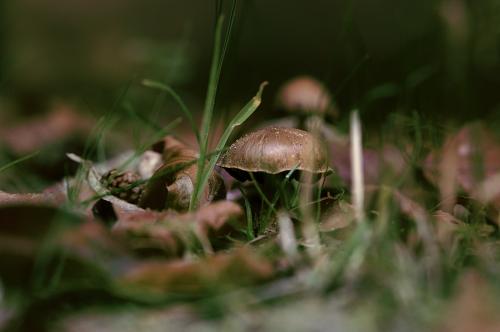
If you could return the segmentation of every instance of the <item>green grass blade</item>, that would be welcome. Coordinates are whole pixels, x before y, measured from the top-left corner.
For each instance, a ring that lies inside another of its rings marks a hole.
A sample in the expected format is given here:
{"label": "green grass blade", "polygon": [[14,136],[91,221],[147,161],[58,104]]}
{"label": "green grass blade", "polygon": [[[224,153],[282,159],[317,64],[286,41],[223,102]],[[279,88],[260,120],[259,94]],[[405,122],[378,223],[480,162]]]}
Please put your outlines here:
{"label": "green grass blade", "polygon": [[[221,36],[224,17],[221,15],[218,20],[216,27],[214,49],[211,66],[207,94],[203,113],[203,117],[200,130],[199,151],[198,169],[197,173],[196,182],[198,184],[202,183],[202,179],[205,172],[205,160],[208,147],[210,129],[212,121],[213,113],[217,91],[220,72],[218,68],[220,64]],[[191,198],[190,206],[190,210],[195,208],[195,202],[198,202],[199,195],[198,192],[201,192],[196,184],[194,195],[196,199]]]}
{"label": "green grass blade", "polygon": [[165,127],[155,133],[152,138],[149,139],[138,148],[134,151],[133,155],[124,162],[118,169],[118,171],[124,171],[128,165],[138,158],[155,143],[160,140],[165,136],[171,133],[173,129],[179,125],[182,121],[182,118],[176,118]]}
{"label": "green grass blade", "polygon": [[255,238],[254,234],[254,230],[253,217],[251,205],[248,199],[244,194],[243,196],[245,205],[245,209],[247,222],[247,229],[246,233],[247,237],[247,240],[251,241]]}
{"label": "green grass blade", "polygon": [[[141,112],[138,112],[135,110],[130,102],[124,102],[122,105],[123,109],[127,112],[130,117],[132,118],[131,121],[136,122],[142,123],[145,127],[149,127],[150,128],[154,131],[158,131],[162,129],[162,127],[156,122],[150,119]],[[136,139],[139,139],[140,136],[137,136]]]}
{"label": "green grass blade", "polygon": [[201,135],[200,150],[204,149],[206,150],[213,114],[220,73],[219,68],[223,63],[220,63],[221,45],[221,38],[224,16],[221,15],[218,20],[215,35],[214,50],[212,58],[207,94],[204,107],[203,116],[201,127]]}
{"label": "green grass blade", "polygon": [[20,158],[13,161],[5,165],[0,167],[0,173],[18,164],[34,157],[38,154],[39,154],[40,151],[36,151],[32,153]]}
{"label": "green grass blade", "polygon": [[221,77],[220,76],[220,73],[222,69],[222,64],[223,64],[229,43],[232,33],[236,11],[237,5],[238,0],[234,0],[232,4],[232,8],[231,9],[229,22],[224,41],[221,54],[219,63],[217,76]]}
{"label": "green grass blade", "polygon": [[192,114],[186,105],[177,93],[169,86],[159,82],[152,80],[146,79],[142,81],[142,85],[152,88],[160,90],[169,94],[178,105],[188,120],[193,131],[199,144],[200,144],[200,137],[195,123]]}
{"label": "green grass blade", "polygon": [[[198,174],[202,174],[196,183],[190,203],[190,210],[193,210],[197,206],[204,188],[207,183],[210,176],[230,136],[234,129],[243,123],[254,113],[261,103],[263,90],[267,83],[265,82],[261,84],[257,93],[240,111],[231,121],[225,130],[220,139],[215,150],[217,151],[213,153],[209,161],[209,163],[206,169],[198,169]],[[200,152],[200,159],[203,165],[205,161]]]}

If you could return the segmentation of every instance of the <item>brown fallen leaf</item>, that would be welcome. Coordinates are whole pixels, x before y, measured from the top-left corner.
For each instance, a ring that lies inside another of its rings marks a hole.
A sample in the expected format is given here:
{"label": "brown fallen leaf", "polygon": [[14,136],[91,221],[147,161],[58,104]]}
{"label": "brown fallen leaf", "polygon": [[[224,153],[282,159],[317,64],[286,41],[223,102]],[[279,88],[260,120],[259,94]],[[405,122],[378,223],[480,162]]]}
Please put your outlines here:
{"label": "brown fallen leaf", "polygon": [[351,226],[355,222],[354,213],[354,209],[352,205],[344,201],[339,201],[338,204],[333,205],[326,211],[322,212],[319,228],[320,232],[330,232],[335,231]]}
{"label": "brown fallen leaf", "polygon": [[439,188],[445,211],[450,212],[456,200],[457,192],[461,190],[484,203],[491,203],[500,208],[500,194],[496,188],[492,188],[489,182],[498,183],[497,177],[500,172],[500,143],[489,129],[482,123],[476,122],[464,126],[455,134],[448,136],[441,150],[431,152],[427,157],[423,166],[424,174],[428,180]]}
{"label": "brown fallen leaf", "polygon": [[[19,204],[0,206],[0,269],[0,274],[4,283],[10,287],[19,288],[29,291],[29,285],[35,280],[50,280],[51,276],[59,262],[65,262],[59,272],[60,282],[97,278],[101,279],[107,275],[107,264],[97,264],[112,253],[109,245],[96,253],[94,244],[100,240],[95,231],[85,237],[89,240],[84,243],[77,241],[75,234],[88,233],[89,227],[81,216],[41,203],[33,204],[23,203]],[[112,241],[110,237],[105,237],[105,233],[101,233],[101,237]],[[96,224],[89,230],[95,230],[100,225]],[[71,248],[79,250],[68,250]]]}
{"label": "brown fallen leaf", "polygon": [[[402,152],[393,145],[386,144],[378,149],[366,148],[363,149],[363,171],[365,184],[379,184],[383,175],[388,174],[394,176],[401,175],[405,170],[407,163]],[[351,146],[348,138],[331,127],[323,126],[322,135],[329,146],[330,163],[342,180],[349,185],[352,179],[350,152],[351,154]]]}
{"label": "brown fallen leaf", "polygon": [[112,233],[121,238],[135,250],[144,253],[160,253],[169,257],[181,255],[185,248],[185,242],[191,241],[195,236],[204,245],[210,246],[206,250],[211,251],[210,243],[229,234],[235,229],[231,222],[240,220],[243,214],[241,207],[232,201],[219,201],[201,207],[198,211],[191,213],[180,213],[172,210],[160,211],[145,210],[131,211],[121,216],[112,229]]}
{"label": "brown fallen leaf", "polygon": [[114,257],[123,262],[129,257],[129,253],[123,244],[112,236],[111,232],[98,222],[92,221],[85,221],[77,227],[69,228],[62,233],[57,241],[58,244],[65,253],[74,257],[77,257],[83,261],[93,262],[93,264],[100,265],[103,269],[107,269],[106,264]]}
{"label": "brown fallen leaf", "polygon": [[[144,191],[139,202],[139,207],[160,210],[168,208],[180,211],[186,211],[189,207],[189,205],[196,181],[198,166],[196,161],[199,154],[171,136],[167,136],[161,141],[153,146],[153,151],[157,152],[162,154],[164,163],[154,174],[146,184]],[[202,196],[202,205],[214,200],[223,199],[225,196],[225,188],[222,179],[218,174],[214,172],[209,179],[208,183]]]}
{"label": "brown fallen leaf", "polygon": [[58,185],[53,186],[40,193],[10,193],[4,192],[0,190],[0,206],[4,205],[21,204],[43,204],[55,206],[61,205],[66,199],[66,195],[63,186],[58,184]]}
{"label": "brown fallen leaf", "polygon": [[117,279],[118,284],[125,288],[163,294],[167,292],[184,293],[195,293],[203,291],[213,291],[217,286],[225,288],[238,285],[248,285],[256,282],[270,279],[274,273],[273,265],[268,261],[258,256],[248,249],[241,248],[229,253],[220,253],[195,261],[189,261],[181,260],[169,262],[155,261],[145,262],[136,266]]}
{"label": "brown fallen leaf", "polygon": [[498,307],[500,304],[495,295],[495,291],[485,278],[475,271],[469,271],[463,275],[456,288],[457,294],[452,302],[443,318],[443,320],[435,330],[441,332],[468,332],[472,331],[491,332],[495,332],[500,331],[500,319],[498,315]]}
{"label": "brown fallen leaf", "polygon": [[[195,220],[206,234],[210,234],[212,232],[218,235],[223,235],[231,226],[228,222],[239,220],[243,215],[243,209],[237,204],[230,201],[217,201],[202,207],[197,211],[195,213]],[[190,215],[184,215],[184,219],[190,219]]]}
{"label": "brown fallen leaf", "polygon": [[135,252],[143,256],[159,255],[169,257],[178,257],[184,252],[185,248],[182,238],[176,237],[176,230],[161,222],[163,213],[150,211],[143,211],[145,212],[134,213],[134,215],[116,222],[112,229],[112,234],[116,237],[120,239],[130,248]]}
{"label": "brown fallen leaf", "polygon": [[18,155],[23,155],[31,153],[53,143],[61,141],[75,135],[84,135],[89,132],[92,127],[92,121],[89,119],[77,113],[69,107],[63,104],[58,105],[48,114],[11,128],[4,128],[1,132],[0,137],[0,141],[4,141],[11,150]]}

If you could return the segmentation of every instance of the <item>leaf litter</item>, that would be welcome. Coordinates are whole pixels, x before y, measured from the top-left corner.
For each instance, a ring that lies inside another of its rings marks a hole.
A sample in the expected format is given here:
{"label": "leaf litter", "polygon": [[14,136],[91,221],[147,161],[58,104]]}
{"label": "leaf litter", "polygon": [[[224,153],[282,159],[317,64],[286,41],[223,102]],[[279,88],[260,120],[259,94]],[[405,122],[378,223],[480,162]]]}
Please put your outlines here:
{"label": "leaf litter", "polygon": [[[176,317],[189,327],[208,323],[203,317],[207,312],[221,319],[212,327],[228,324],[267,329],[278,326],[270,316],[280,310],[271,303],[291,300],[285,307],[312,312],[333,306],[337,325],[351,328],[363,326],[368,330],[382,320],[399,324],[418,305],[426,303],[437,311],[418,309],[415,314],[424,326],[434,326],[443,331],[465,331],[467,327],[493,331],[498,325],[487,289],[494,287],[490,277],[498,272],[498,203],[499,143],[483,124],[473,123],[448,136],[440,149],[431,150],[420,166],[432,187],[421,191],[402,155],[395,147],[384,145],[379,151],[362,150],[363,160],[366,223],[358,224],[348,188],[343,188],[345,195],[333,196],[321,191],[315,204],[319,206],[318,225],[320,247],[315,257],[307,255],[307,242],[302,231],[300,210],[280,211],[274,219],[278,232],[265,234],[265,242],[258,233],[248,238],[247,220],[240,198],[226,201],[224,180],[215,171],[210,177],[198,210],[187,211],[198,173],[197,152],[170,135],[139,154],[122,168],[135,153],[125,152],[122,157],[98,165],[74,154],[68,156],[80,165],[81,177],[68,178],[39,193],[0,193],[0,244],[2,295],[3,326],[10,328],[34,314],[31,308],[68,296],[82,302],[82,307],[97,308],[130,301],[140,309],[121,316],[140,320],[146,317]],[[351,146],[345,141],[331,156],[339,175],[347,185],[352,180],[348,156]],[[59,325],[73,331],[71,323],[83,316],[78,305],[52,322],[35,316],[46,330]],[[102,181],[102,175],[114,169],[137,175],[117,191]],[[134,188],[143,185],[146,195],[136,204],[120,199],[120,190]],[[388,161],[392,172],[409,174],[396,188],[382,176]],[[386,303],[399,318],[389,318],[383,309],[372,306],[379,301]],[[106,315],[99,311],[89,315],[88,327]],[[324,327],[319,317],[317,324],[304,322],[303,328]],[[267,317],[263,323],[252,322],[254,315]],[[429,295],[436,287],[441,293],[433,298]],[[97,292],[96,300],[85,297],[88,293]],[[344,313],[355,311],[356,322]],[[76,187],[76,201],[69,193]],[[466,267],[472,272],[458,273]],[[479,309],[465,314],[472,307]],[[461,317],[460,324],[453,317]]]}

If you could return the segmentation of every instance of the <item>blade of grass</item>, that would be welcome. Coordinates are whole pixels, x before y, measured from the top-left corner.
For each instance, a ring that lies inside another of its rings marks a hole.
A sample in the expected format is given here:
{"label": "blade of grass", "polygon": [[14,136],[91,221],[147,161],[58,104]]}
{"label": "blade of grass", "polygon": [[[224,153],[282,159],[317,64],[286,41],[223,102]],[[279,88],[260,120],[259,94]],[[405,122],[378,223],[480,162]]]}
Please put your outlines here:
{"label": "blade of grass", "polygon": [[254,186],[256,189],[259,195],[262,199],[269,207],[271,209],[275,212],[278,212],[274,210],[274,204],[269,201],[269,200],[263,191],[261,187],[256,180],[254,174],[251,172],[248,173],[252,181]]}
{"label": "blade of grass", "polygon": [[[129,91],[131,86],[132,81],[129,81],[111,107],[98,121],[88,136],[84,149],[84,151],[82,155],[84,159],[88,159],[98,150],[100,143],[104,138],[106,134],[119,120],[118,113],[122,109],[118,106],[122,105],[123,100]],[[77,198],[85,178],[85,171],[81,166],[73,178],[72,184],[67,187],[68,202],[72,204],[77,203],[78,199]]]}
{"label": "blade of grass", "polygon": [[234,22],[235,16],[236,16],[237,0],[234,0],[232,3],[229,22],[228,27],[226,31],[226,36],[223,45],[220,59],[219,63],[217,76],[221,77],[220,76],[220,74],[227,50],[232,33],[232,30]]}
{"label": "blade of grass", "polygon": [[120,171],[124,170],[128,165],[136,159],[143,153],[153,144],[163,137],[169,133],[182,122],[182,118],[177,118],[171,122],[165,127],[155,133],[152,138],[148,140],[140,147],[134,152],[132,156],[123,163],[118,169]]}
{"label": "blade of grass", "polygon": [[247,222],[247,230],[246,234],[247,236],[247,240],[251,241],[255,238],[254,233],[253,215],[252,212],[251,205],[247,197],[243,194],[242,193],[244,200],[245,206],[245,210]]}
{"label": "blade of grass", "polygon": [[204,170],[206,154],[208,147],[209,134],[212,120],[220,72],[218,68],[220,63],[221,40],[222,28],[224,19],[224,15],[220,15],[216,26],[214,48],[211,66],[208,86],[200,131],[199,152],[199,156],[197,178],[197,183],[200,183]]}
{"label": "blade of grass", "polygon": [[[199,158],[195,189],[190,204],[190,210],[195,208],[208,178],[214,167],[210,165],[205,170],[205,160],[209,144],[209,134],[212,122],[213,114],[219,81],[223,63],[229,42],[236,11],[236,0],[233,4],[230,15],[229,26],[226,32],[223,44],[221,44],[222,30],[224,19],[222,13],[218,18],[215,33],[214,49],[213,53],[208,86],[200,132],[199,150]],[[221,8],[219,5],[217,8]],[[215,161],[212,163],[215,165]]]}
{"label": "blade of grass", "polygon": [[259,223],[259,233],[265,230],[268,226],[272,216],[278,213],[276,206],[281,196],[282,197],[286,210],[291,210],[287,200],[285,192],[285,186],[289,183],[294,172],[296,171],[299,164],[297,164],[288,172],[284,179],[278,186],[278,190],[275,191],[272,201],[269,201],[256,180],[253,174],[249,173],[254,185],[262,200],[264,202],[268,205],[268,209],[266,211],[263,209],[261,210],[263,217],[260,218]]}
{"label": "blade of grass", "polygon": [[345,243],[342,250],[339,250],[331,262],[327,272],[326,273],[320,270],[316,272],[319,273],[318,278],[326,291],[330,291],[336,288],[341,281],[341,279],[347,275],[352,275],[353,270],[357,270],[362,263],[370,244],[371,229],[369,228],[367,223],[359,223],[353,234],[350,237]]}
{"label": "blade of grass", "polygon": [[160,82],[148,79],[146,79],[141,82],[144,86],[160,90],[169,94],[174,100],[178,105],[188,120],[193,131],[196,137],[198,144],[200,144],[200,136],[193,118],[192,114],[186,105],[180,97],[171,87]]}
{"label": "blade of grass", "polygon": [[[162,127],[156,122],[152,120],[146,116],[142,113],[135,110],[130,102],[125,102],[122,106],[130,116],[132,121],[137,122],[144,124],[144,126],[151,128],[153,131],[157,131],[162,129]],[[137,139],[139,138],[138,136]]]}
{"label": "blade of grass", "polygon": [[130,90],[131,82],[128,82],[127,84],[113,104],[109,110],[105,115],[101,117],[91,132],[84,148],[83,157],[87,158],[93,154],[96,150],[98,146],[100,140],[102,140],[106,133],[108,131],[117,123],[118,117],[117,113],[120,112],[120,106],[123,100],[129,91]]}
{"label": "blade of grass", "polygon": [[[219,158],[230,136],[234,129],[246,121],[256,110],[260,105],[264,88],[267,84],[267,82],[262,82],[257,93],[238,113],[231,121],[225,130],[220,139],[213,154],[209,160],[208,166],[202,170],[199,167],[197,179],[190,204],[190,210],[195,209],[199,201],[204,188],[208,181],[209,177],[213,170],[217,161]],[[204,157],[202,160],[201,150],[199,159],[204,163]],[[200,166],[200,163],[197,164]]]}
{"label": "blade of grass", "polygon": [[16,165],[32,158],[39,154],[40,151],[36,151],[23,157],[17,159],[5,165],[0,167],[0,173]]}

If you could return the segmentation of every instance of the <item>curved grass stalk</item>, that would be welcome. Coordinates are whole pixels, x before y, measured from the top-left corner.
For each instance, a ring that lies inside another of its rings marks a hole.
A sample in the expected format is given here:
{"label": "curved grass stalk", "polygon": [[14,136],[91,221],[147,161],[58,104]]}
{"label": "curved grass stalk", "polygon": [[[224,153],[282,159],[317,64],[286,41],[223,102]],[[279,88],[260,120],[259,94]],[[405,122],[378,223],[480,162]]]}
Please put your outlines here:
{"label": "curved grass stalk", "polygon": [[204,188],[207,183],[211,173],[212,173],[216,163],[222,153],[225,146],[233,130],[247,120],[256,110],[260,106],[263,90],[267,83],[268,82],[262,82],[257,93],[240,111],[231,121],[222,135],[216,147],[215,151],[209,159],[208,165],[204,168],[205,160],[205,156],[200,153],[199,161],[201,161],[201,168],[199,163],[198,176],[190,203],[190,210],[195,209],[199,201]]}

